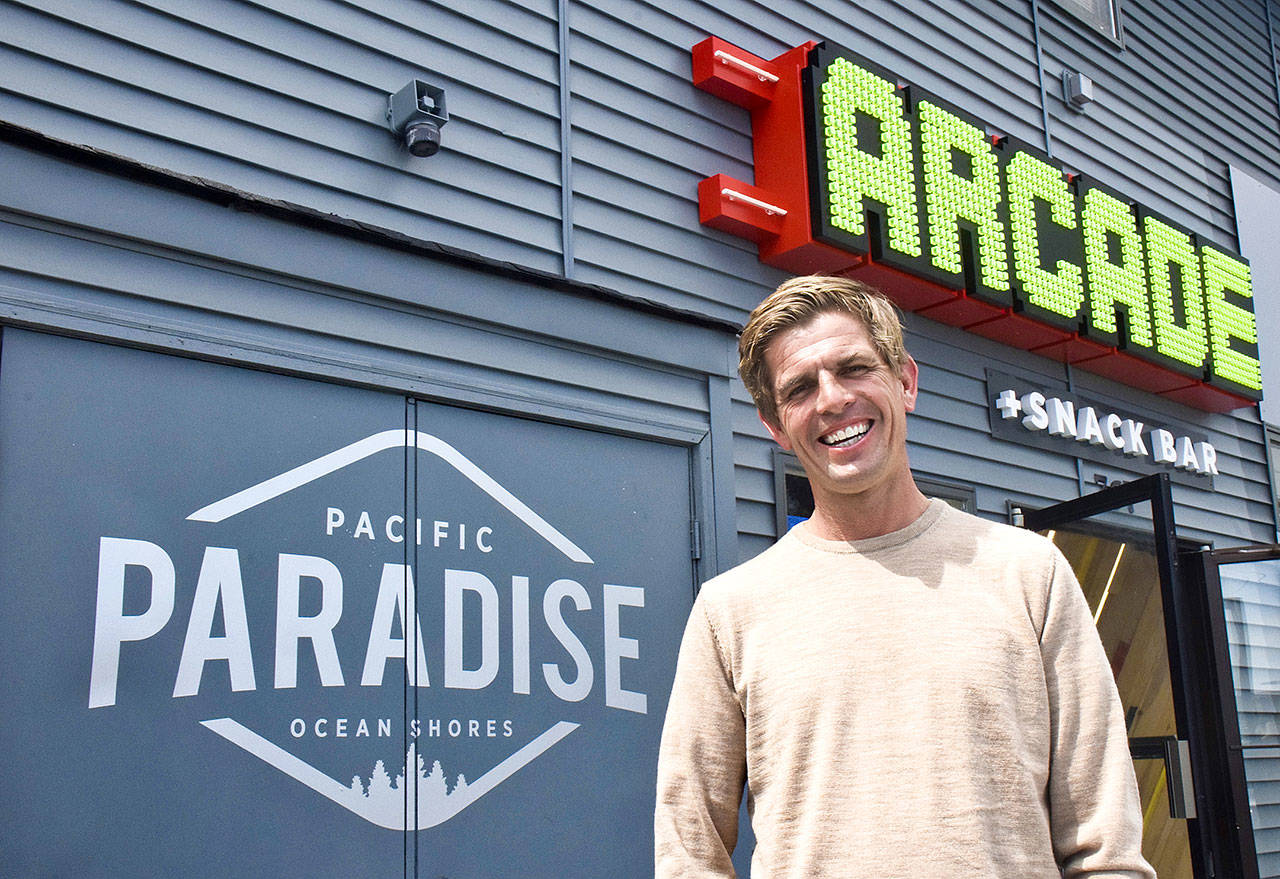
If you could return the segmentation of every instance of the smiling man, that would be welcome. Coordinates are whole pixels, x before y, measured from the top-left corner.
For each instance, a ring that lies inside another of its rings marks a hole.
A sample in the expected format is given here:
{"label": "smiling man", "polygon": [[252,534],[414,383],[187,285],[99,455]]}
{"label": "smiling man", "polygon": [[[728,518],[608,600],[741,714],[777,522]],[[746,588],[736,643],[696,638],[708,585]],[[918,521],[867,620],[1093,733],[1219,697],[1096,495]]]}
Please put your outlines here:
{"label": "smiling man", "polygon": [[815,513],[764,553],[703,585],[688,622],[663,733],[655,821],[657,877],[730,877],[743,784],[757,842],[751,861],[754,879],[837,877],[841,879],[946,879],[963,876],[1016,879],[1152,879],[1154,872],[1140,854],[1142,823],[1122,713],[1109,666],[1080,588],[1062,555],[1040,536],[965,514],[923,496],[912,479],[906,451],[907,414],[916,408],[918,369],[905,350],[896,310],[883,296],[848,278],[806,277],[787,281],[753,312],[740,339],[740,372],[772,437],[801,461],[813,490]]}

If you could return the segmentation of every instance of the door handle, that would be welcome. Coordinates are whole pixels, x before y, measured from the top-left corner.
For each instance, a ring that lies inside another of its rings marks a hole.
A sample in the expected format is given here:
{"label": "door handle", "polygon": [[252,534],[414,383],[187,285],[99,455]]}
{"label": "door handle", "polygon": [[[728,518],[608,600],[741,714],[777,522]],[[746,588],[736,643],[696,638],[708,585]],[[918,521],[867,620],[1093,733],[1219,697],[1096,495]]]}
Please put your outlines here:
{"label": "door handle", "polygon": [[1129,739],[1131,756],[1136,759],[1162,759],[1164,764],[1170,816],[1179,819],[1192,819],[1196,817],[1194,782],[1192,777],[1188,742],[1175,736],[1133,738]]}
{"label": "door handle", "polygon": [[1188,741],[1171,736],[1165,738],[1166,783],[1169,797],[1171,818],[1191,819],[1196,817],[1195,794],[1190,762]]}

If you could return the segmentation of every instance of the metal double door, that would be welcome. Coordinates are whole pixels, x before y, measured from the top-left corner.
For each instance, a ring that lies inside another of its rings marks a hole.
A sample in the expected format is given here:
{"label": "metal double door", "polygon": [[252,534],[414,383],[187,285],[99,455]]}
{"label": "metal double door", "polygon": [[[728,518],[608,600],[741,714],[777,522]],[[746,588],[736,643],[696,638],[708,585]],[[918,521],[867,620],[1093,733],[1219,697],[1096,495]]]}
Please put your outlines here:
{"label": "metal double door", "polygon": [[4,706],[0,870],[5,875],[138,876],[643,876],[650,873],[655,755],[680,636],[693,597],[691,447],[86,341],[6,329],[0,350],[0,660]]}

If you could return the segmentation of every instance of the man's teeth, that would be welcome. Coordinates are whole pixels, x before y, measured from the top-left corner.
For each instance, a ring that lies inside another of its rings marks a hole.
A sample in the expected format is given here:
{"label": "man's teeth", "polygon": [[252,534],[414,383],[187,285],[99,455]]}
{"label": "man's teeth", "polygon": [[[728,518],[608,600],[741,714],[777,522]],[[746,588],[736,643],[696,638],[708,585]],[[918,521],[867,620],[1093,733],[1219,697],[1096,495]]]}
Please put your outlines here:
{"label": "man's teeth", "polygon": [[867,433],[870,427],[870,423],[864,423],[856,426],[848,426],[831,434],[821,437],[820,440],[823,444],[830,445],[837,445],[849,443],[857,440]]}

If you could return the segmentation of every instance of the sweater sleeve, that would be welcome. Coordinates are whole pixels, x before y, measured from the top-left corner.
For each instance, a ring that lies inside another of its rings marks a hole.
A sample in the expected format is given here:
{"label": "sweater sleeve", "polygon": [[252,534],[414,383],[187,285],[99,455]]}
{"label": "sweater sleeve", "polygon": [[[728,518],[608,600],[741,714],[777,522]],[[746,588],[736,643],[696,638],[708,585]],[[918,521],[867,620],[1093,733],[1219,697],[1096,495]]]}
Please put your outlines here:
{"label": "sweater sleeve", "polygon": [[1141,854],[1142,816],[1122,708],[1112,672],[1082,591],[1067,561],[1055,548],[1041,648],[1049,701],[1051,731],[1048,799],[1053,847],[1067,879],[1155,879],[1155,872]]}
{"label": "sweater sleeve", "polygon": [[737,819],[745,777],[745,718],[705,606],[702,600],[695,603],[682,641],[671,696],[666,715],[659,753],[655,821],[655,879],[706,879],[735,876],[730,857],[737,840]]}

